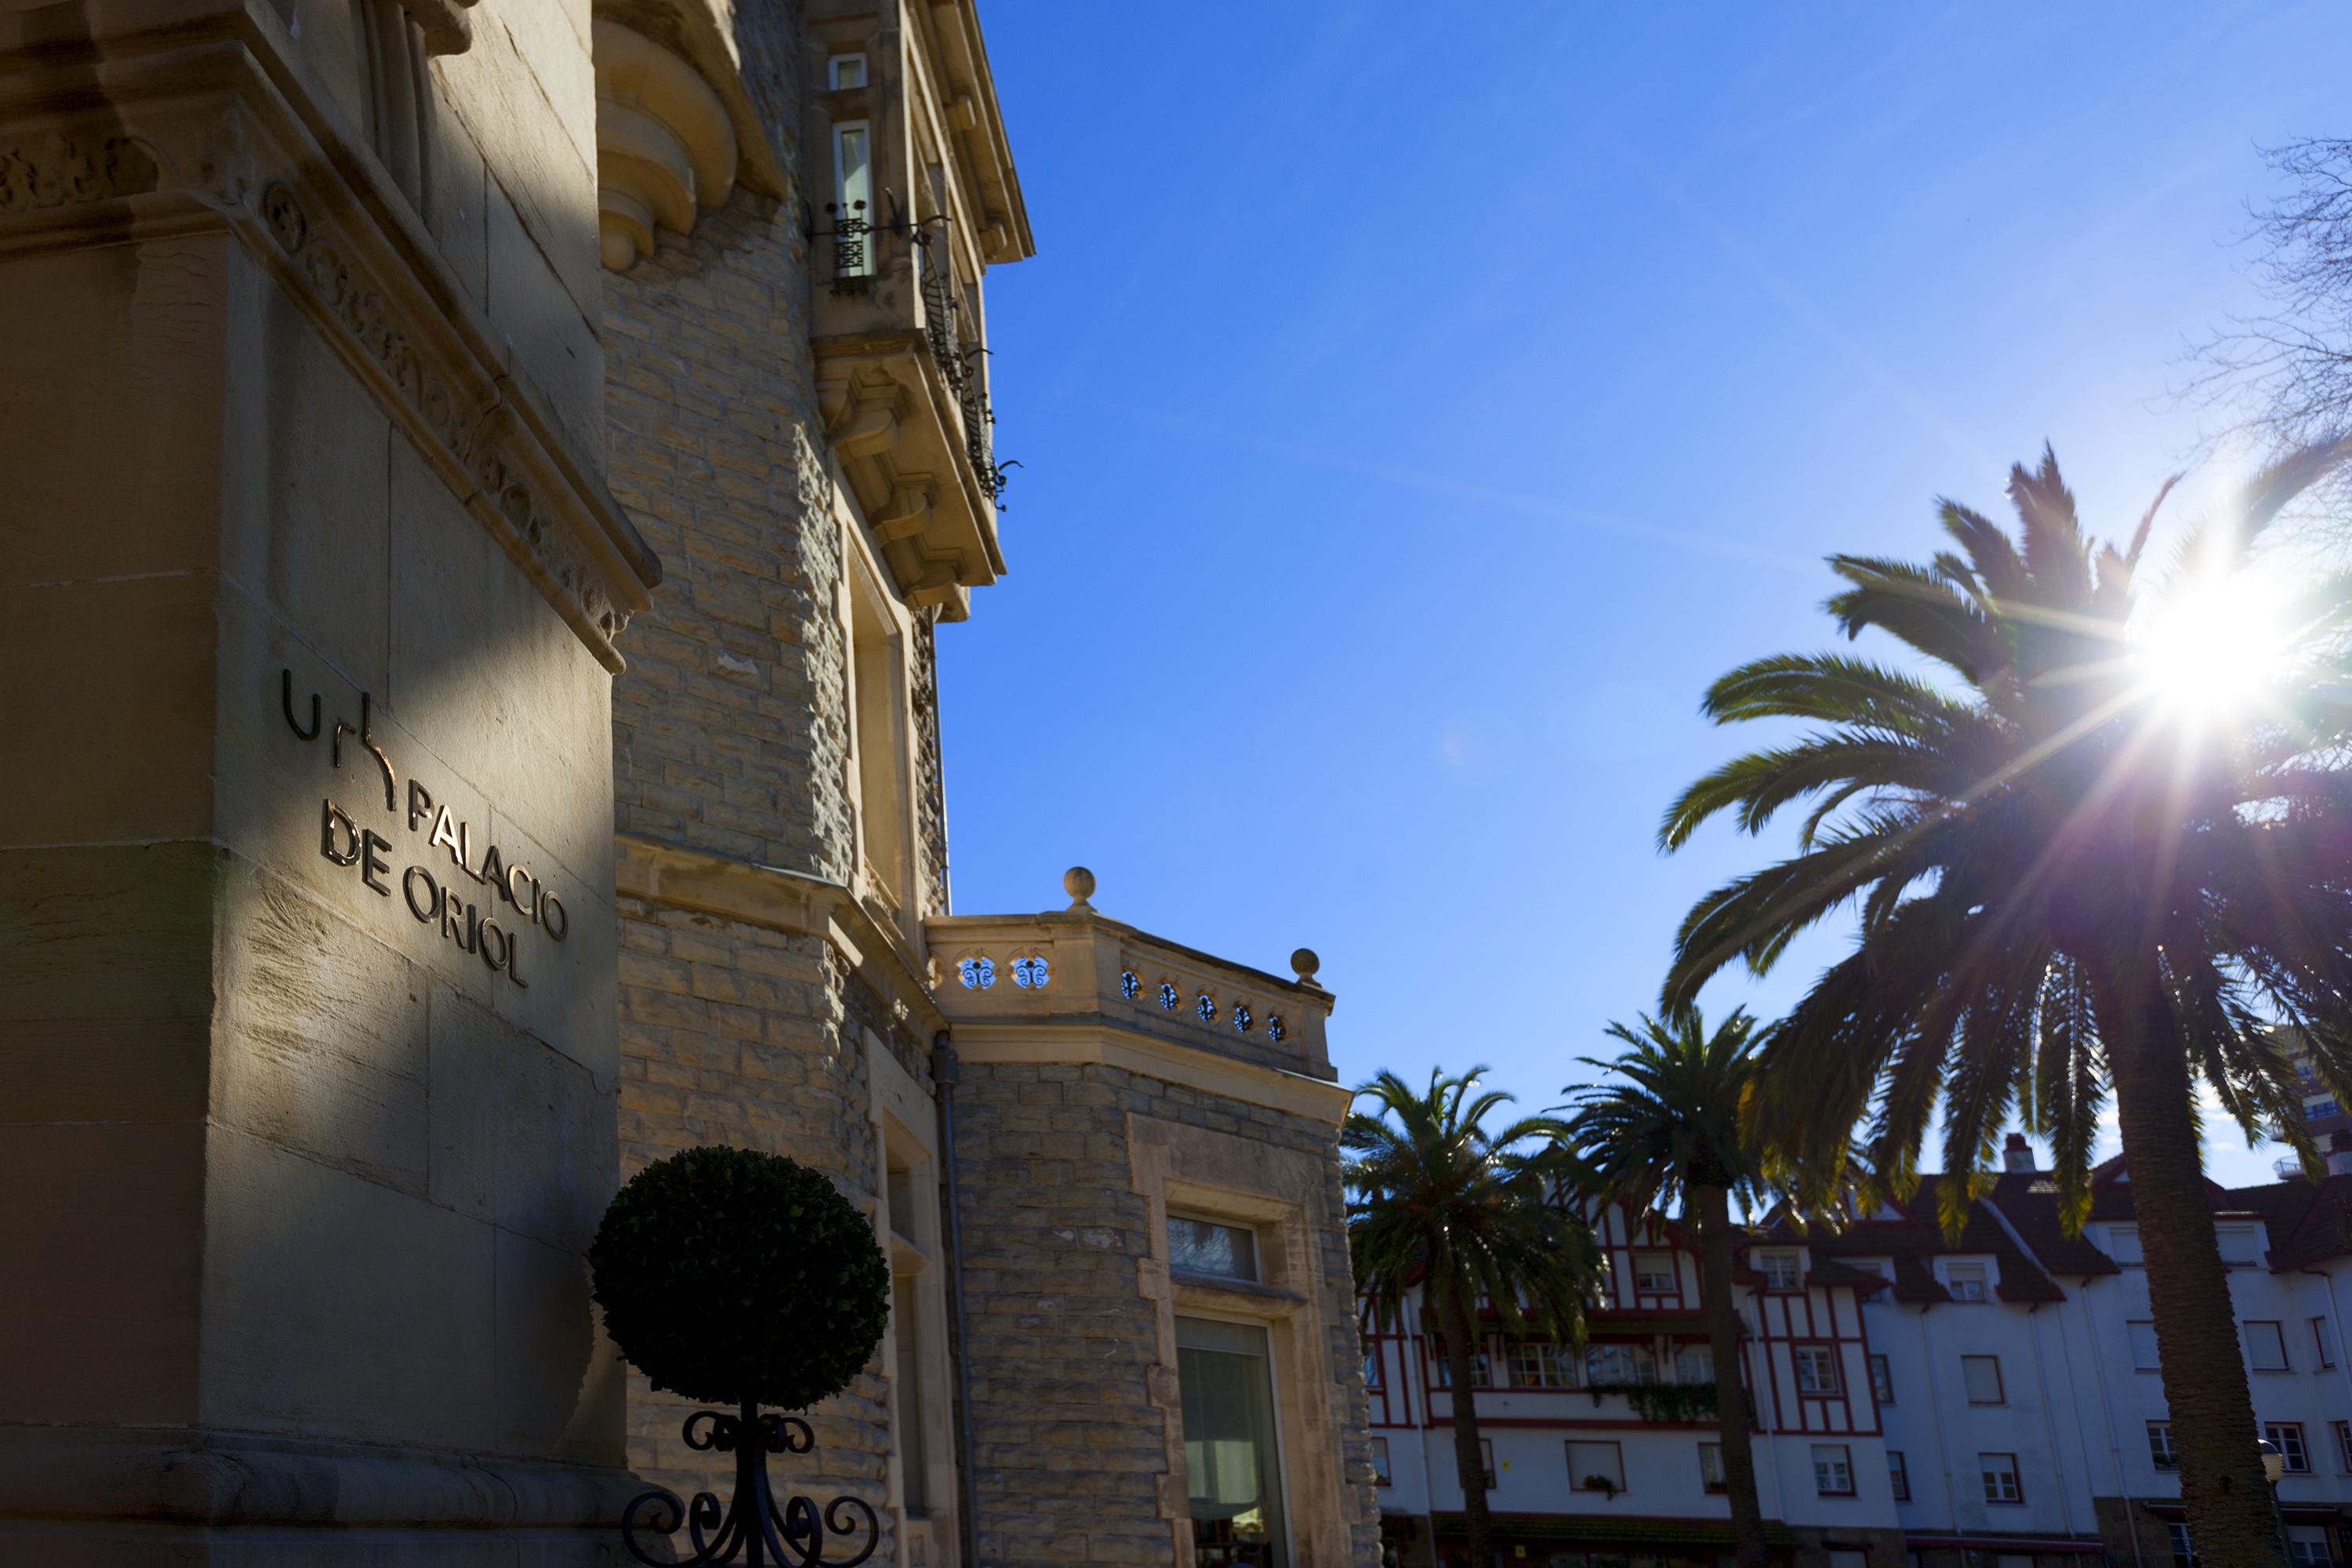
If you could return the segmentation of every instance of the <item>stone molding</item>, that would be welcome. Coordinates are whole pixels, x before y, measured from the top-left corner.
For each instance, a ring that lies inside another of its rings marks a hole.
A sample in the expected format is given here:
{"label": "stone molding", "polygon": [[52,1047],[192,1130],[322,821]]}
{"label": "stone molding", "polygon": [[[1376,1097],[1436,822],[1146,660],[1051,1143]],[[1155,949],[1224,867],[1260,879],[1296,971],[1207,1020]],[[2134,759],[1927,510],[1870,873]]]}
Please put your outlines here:
{"label": "stone molding", "polygon": [[965,451],[964,413],[949,389],[919,331],[910,329],[814,339],[820,417],[846,487],[869,526],[905,603],[917,612],[936,608],[941,620],[968,619],[971,588],[990,584],[1006,570],[995,527],[995,503],[981,485]]}
{"label": "stone molding", "polygon": [[44,1427],[0,1428],[0,1520],[125,1520],[183,1525],[499,1528],[569,1527],[613,1530],[629,1499],[644,1488],[628,1471],[615,1468],[319,1442],[238,1431]]}
{"label": "stone molding", "polygon": [[616,893],[826,941],[912,1026],[926,1032],[948,1026],[924,981],[920,961],[903,940],[872,914],[849,887],[823,878],[623,834],[616,836]]}
{"label": "stone molding", "polygon": [[[0,253],[119,243],[227,228],[265,265],[606,669],[625,668],[614,642],[660,579],[660,563],[536,391],[509,372],[499,336],[467,297],[412,206],[363,142],[323,101],[269,6],[207,0],[193,16],[90,5],[80,16],[89,31],[67,41],[47,35],[57,23],[44,12],[0,15]],[[47,53],[39,71],[11,65]]]}
{"label": "stone molding", "polygon": [[683,237],[690,235],[698,212],[722,206],[736,184],[739,142],[727,106],[693,65],[644,34],[608,17],[599,16],[593,23],[597,113],[599,231],[601,260],[609,270],[624,271],[654,251],[657,228]]}
{"label": "stone molding", "polygon": [[0,217],[64,207],[154,191],[159,171],[152,153],[135,139],[98,131],[76,135],[50,128],[35,129],[0,146]]}
{"label": "stone molding", "polygon": [[1122,1027],[1110,1020],[1058,1017],[1024,1022],[986,1023],[959,1022],[952,1026],[958,1056],[969,1064],[1101,1065],[1337,1128],[1344,1121],[1355,1092],[1338,1084],[1207,1052]]}

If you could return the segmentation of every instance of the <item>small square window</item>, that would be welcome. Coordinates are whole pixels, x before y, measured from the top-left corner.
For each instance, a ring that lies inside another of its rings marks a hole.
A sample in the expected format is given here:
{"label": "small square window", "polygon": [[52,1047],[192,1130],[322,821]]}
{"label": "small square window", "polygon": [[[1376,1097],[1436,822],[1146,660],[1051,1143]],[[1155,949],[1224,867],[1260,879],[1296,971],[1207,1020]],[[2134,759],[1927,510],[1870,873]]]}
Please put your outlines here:
{"label": "small square window", "polygon": [[1879,1352],[1868,1355],[1867,1362],[1874,1397],[1881,1405],[1891,1405],[1895,1402],[1888,1357]]}
{"label": "small square window", "polygon": [[1714,1443],[1700,1443],[1698,1447],[1699,1465],[1703,1489],[1709,1493],[1721,1493],[1727,1490],[1720,1445]]}
{"label": "small square window", "polygon": [[1988,1300],[1988,1268],[1981,1262],[1966,1262],[1954,1260],[1944,1264],[1943,1282],[1951,1300],[1956,1302],[1982,1303]]}
{"label": "small square window", "polygon": [[2296,1423],[2269,1423],[2263,1426],[2263,1438],[2279,1449],[2285,1472],[2292,1474],[2310,1474],[2310,1463],[2302,1424]]}
{"label": "small square window", "polygon": [[2260,1263],[2262,1250],[2261,1233],[2257,1226],[2244,1225],[2225,1225],[2216,1226],[2216,1237],[2222,1261],[2229,1267],[2252,1267]]}
{"label": "small square window", "polygon": [[2022,1493],[2015,1455],[2009,1453],[1979,1453],[1979,1466],[1984,1499],[1988,1504],[2022,1504]]}
{"label": "small square window", "polygon": [[1816,1444],[1811,1447],[1818,1496],[1852,1496],[1854,1492],[1849,1446]]}
{"label": "small square window", "polygon": [[1899,1502],[1908,1502],[1911,1498],[1906,1462],[1903,1452],[1898,1450],[1887,1450],[1887,1461],[1890,1484],[1894,1499]]}
{"label": "small square window", "polygon": [[1961,1359],[1964,1386],[1968,1401],[1971,1405],[2005,1405],[2005,1393],[1999,1358],[1992,1355],[1963,1355]]}
{"label": "small square window", "polygon": [[2130,1321],[2126,1326],[2133,1354],[2133,1364],[2136,1371],[2159,1371],[2159,1355],[2152,1321]]}
{"label": "small square window", "polygon": [[2135,1225],[2111,1225],[2106,1227],[2107,1250],[2113,1260],[2119,1265],[2139,1265],[2144,1263],[2138,1227]]}
{"label": "small square window", "polygon": [[1168,1221],[1171,1269],[1177,1273],[1248,1282],[1260,1280],[1255,1233],[1246,1226],[1171,1215]]}
{"label": "small square window", "polygon": [[1758,1268],[1764,1278],[1766,1289],[1778,1292],[1796,1291],[1802,1288],[1801,1255],[1792,1251],[1768,1251],[1757,1254]]}
{"label": "small square window", "polygon": [[1613,1494],[1626,1489],[1620,1444],[1612,1441],[1566,1441],[1566,1447],[1570,1485],[1573,1489]]}
{"label": "small square window", "polygon": [[1677,1292],[1677,1279],[1675,1257],[1671,1252],[1636,1252],[1633,1257],[1636,1292],[1657,1294]]}
{"label": "small square window", "polygon": [[1800,1344],[1792,1350],[1796,1386],[1799,1394],[1834,1394],[1840,1391],[1835,1352],[1832,1346]]}
{"label": "small square window", "polygon": [[2168,1421],[2148,1421],[2146,1426],[2152,1464],[2158,1469],[2175,1469],[2178,1465],[2177,1454],[2173,1446],[2171,1424]]}
{"label": "small square window", "polygon": [[2248,1365],[2254,1371],[2290,1371],[2282,1323],[2273,1321],[2247,1321],[2243,1326]]}
{"label": "small square window", "polygon": [[827,63],[828,88],[833,90],[842,90],[862,89],[868,85],[866,58],[862,52],[830,57]]}
{"label": "small square window", "polygon": [[1381,1436],[1374,1436],[1370,1439],[1370,1458],[1377,1486],[1386,1487],[1392,1484],[1390,1458],[1387,1438]]}

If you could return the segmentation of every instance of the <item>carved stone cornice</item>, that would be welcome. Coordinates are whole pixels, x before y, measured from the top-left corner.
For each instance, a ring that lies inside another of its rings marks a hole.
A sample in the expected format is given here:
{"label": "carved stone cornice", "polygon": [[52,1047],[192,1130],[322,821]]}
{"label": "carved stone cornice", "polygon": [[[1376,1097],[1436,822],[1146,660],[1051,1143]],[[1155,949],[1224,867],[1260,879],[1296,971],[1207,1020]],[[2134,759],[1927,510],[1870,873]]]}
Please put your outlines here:
{"label": "carved stone cornice", "polygon": [[996,534],[994,503],[980,484],[966,455],[961,410],[946,385],[919,331],[814,339],[820,414],[833,450],[907,605],[918,610],[938,605],[942,620],[967,618],[971,588],[988,584],[1005,570]]}
{"label": "carved stone cornice", "polygon": [[0,14],[0,254],[227,229],[260,261],[604,666],[623,668],[614,640],[659,580],[659,563],[536,391],[509,374],[501,342],[367,144],[310,79],[270,5],[207,0],[194,10],[86,5],[73,37],[54,36],[58,10]]}

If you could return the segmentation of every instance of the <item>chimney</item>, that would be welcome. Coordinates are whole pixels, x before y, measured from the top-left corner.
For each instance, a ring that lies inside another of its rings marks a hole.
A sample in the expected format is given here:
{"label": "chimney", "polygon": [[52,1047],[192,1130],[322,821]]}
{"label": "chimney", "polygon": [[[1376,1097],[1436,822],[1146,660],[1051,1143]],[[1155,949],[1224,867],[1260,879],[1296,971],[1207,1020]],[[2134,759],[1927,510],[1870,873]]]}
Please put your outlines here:
{"label": "chimney", "polygon": [[2007,1173],[2030,1173],[2035,1171],[2035,1157],[2025,1135],[2021,1132],[2011,1132],[2007,1138],[2003,1154],[2003,1168]]}
{"label": "chimney", "polygon": [[2352,1174],[2352,1131],[2337,1131],[2331,1135],[2326,1163],[2326,1173],[2331,1175]]}

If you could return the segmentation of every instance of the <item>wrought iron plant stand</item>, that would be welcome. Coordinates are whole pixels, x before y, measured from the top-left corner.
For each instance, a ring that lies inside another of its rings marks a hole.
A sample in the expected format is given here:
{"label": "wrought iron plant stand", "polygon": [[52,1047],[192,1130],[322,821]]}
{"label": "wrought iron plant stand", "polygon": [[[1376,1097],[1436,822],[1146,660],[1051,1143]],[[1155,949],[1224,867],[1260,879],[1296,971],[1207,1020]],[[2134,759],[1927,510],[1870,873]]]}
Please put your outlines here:
{"label": "wrought iron plant stand", "polygon": [[[684,1441],[694,1450],[735,1454],[738,1472],[733,1498],[724,1508],[712,1491],[697,1492],[689,1505],[667,1489],[656,1488],[634,1498],[624,1513],[622,1529],[628,1550],[638,1562],[661,1567],[729,1564],[740,1557],[751,1568],[772,1563],[780,1568],[853,1568],[873,1555],[880,1542],[878,1520],[873,1507],[853,1495],[837,1496],[822,1510],[808,1497],[792,1495],[779,1510],[767,1476],[767,1455],[813,1450],[814,1432],[805,1421],[789,1415],[761,1415],[748,1400],[736,1415],[708,1409],[694,1412],[683,1424]],[[694,1552],[676,1559],[650,1555],[638,1536],[642,1526],[662,1539],[686,1528]],[[828,1539],[847,1544],[861,1515],[865,1543],[846,1558],[826,1556]]]}

